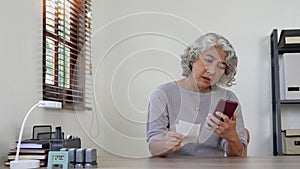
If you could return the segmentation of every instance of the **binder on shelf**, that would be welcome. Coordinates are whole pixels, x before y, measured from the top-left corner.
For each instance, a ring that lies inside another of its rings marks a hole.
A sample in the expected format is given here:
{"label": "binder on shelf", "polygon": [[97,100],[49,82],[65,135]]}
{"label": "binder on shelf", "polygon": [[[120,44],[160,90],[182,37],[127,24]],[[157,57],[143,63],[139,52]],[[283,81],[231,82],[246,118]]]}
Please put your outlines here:
{"label": "binder on shelf", "polygon": [[280,35],[279,42],[278,46],[281,48],[299,48],[300,46],[300,29],[290,29],[288,30],[282,30]]}
{"label": "binder on shelf", "polygon": [[300,53],[287,53],[283,54],[280,66],[280,90],[281,100],[289,100],[300,99],[300,75],[299,77],[300,71],[300,67],[299,69],[300,61]]}

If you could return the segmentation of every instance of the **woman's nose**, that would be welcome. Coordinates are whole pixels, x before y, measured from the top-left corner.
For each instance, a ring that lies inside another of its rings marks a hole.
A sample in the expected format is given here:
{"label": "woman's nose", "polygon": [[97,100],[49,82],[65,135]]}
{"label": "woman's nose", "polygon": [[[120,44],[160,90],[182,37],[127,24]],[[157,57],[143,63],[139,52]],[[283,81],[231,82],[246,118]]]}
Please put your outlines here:
{"label": "woman's nose", "polygon": [[210,66],[209,64],[206,68],[207,73],[211,75],[215,73],[216,65],[215,67],[212,63]]}

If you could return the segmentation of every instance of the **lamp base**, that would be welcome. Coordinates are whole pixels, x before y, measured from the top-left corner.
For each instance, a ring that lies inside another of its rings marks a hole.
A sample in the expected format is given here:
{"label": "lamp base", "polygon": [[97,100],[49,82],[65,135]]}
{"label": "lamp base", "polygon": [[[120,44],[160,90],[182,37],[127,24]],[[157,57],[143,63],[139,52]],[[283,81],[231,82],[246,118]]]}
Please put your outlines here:
{"label": "lamp base", "polygon": [[10,169],[24,169],[35,168],[39,168],[40,166],[40,161],[38,160],[14,160],[10,162]]}

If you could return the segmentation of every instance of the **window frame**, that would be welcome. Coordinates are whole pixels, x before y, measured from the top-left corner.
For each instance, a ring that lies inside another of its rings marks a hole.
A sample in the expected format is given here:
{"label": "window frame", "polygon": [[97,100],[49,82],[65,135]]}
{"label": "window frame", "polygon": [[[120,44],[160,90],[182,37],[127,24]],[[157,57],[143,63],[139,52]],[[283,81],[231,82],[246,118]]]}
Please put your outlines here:
{"label": "window frame", "polygon": [[43,0],[43,71],[43,100],[57,101],[62,102],[62,109],[91,109],[91,78],[92,74],[91,53],[91,0]]}

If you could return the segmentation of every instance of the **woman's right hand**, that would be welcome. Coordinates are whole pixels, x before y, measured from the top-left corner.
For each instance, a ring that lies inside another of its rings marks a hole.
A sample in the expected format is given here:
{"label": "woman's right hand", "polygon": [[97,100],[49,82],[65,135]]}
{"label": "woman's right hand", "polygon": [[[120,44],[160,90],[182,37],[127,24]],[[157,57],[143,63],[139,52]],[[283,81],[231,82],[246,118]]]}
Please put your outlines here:
{"label": "woman's right hand", "polygon": [[173,131],[168,131],[166,134],[165,139],[165,143],[167,147],[167,148],[170,152],[169,153],[179,150],[181,147],[181,143],[183,139],[183,135]]}

